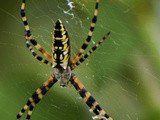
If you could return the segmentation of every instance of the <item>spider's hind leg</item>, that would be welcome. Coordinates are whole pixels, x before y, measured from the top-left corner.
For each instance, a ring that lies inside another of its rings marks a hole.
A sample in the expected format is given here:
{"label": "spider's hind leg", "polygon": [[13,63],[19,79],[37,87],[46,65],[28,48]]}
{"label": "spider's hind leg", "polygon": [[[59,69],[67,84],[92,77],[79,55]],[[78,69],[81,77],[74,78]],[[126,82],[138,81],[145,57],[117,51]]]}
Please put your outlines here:
{"label": "spider's hind leg", "polygon": [[25,34],[26,40],[26,46],[29,50],[34,58],[38,60],[38,61],[42,61],[41,62],[46,64],[50,66],[52,66],[52,62],[51,61],[46,59],[41,56],[38,55],[34,50],[30,43],[27,39],[28,39],[26,35]]}
{"label": "spider's hind leg", "polygon": [[23,0],[21,7],[21,12],[20,12],[23,23],[24,24],[25,32],[26,35],[24,35],[28,37],[26,37],[27,39],[34,47],[36,49],[40,52],[46,57],[49,59],[52,59],[52,56],[49,54],[51,53],[49,53],[43,48],[41,46],[35,39],[33,39],[30,29],[27,19],[25,11],[26,0]]}
{"label": "spider's hind leg", "polygon": [[71,62],[74,64],[75,63],[76,63],[84,52],[86,48],[87,48],[89,43],[91,40],[93,33],[97,20],[98,12],[99,0],[96,0],[95,8],[94,13],[94,17],[93,15],[92,21],[90,25],[90,29],[87,37],[85,41],[81,47],[79,51],[75,57],[73,58]]}
{"label": "spider's hind leg", "polygon": [[76,63],[71,63],[71,68],[72,70],[76,68],[76,67],[82,63],[95,51],[100,45],[100,44],[104,42],[106,38],[107,39],[109,37],[110,33],[109,31],[103,38],[99,40],[97,44],[90,49],[84,56],[78,59]]}

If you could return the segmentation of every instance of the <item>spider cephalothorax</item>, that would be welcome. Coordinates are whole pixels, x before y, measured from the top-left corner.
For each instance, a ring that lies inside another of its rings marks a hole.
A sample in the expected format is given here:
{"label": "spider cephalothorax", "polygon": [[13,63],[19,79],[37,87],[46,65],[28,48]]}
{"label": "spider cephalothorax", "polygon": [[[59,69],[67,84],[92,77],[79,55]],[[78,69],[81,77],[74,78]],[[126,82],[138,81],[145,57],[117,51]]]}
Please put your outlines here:
{"label": "spider cephalothorax", "polygon": [[66,87],[71,77],[71,71],[70,67],[65,68],[67,69],[59,68],[55,68],[54,71],[55,78],[57,79],[60,85],[60,86],[65,87]]}
{"label": "spider cephalothorax", "polygon": [[[96,0],[94,15],[91,23],[89,32],[85,42],[84,42],[76,56],[72,59],[70,54],[71,50],[69,38],[68,33],[61,21],[62,20],[56,20],[55,25],[52,36],[53,41],[52,42],[52,54],[49,53],[44,49],[37,42],[32,36],[27,20],[25,13],[25,1],[27,0],[23,0],[21,8],[21,14],[22,20],[24,24],[25,30],[26,45],[27,47],[30,51],[33,56],[38,60],[54,68],[54,71],[52,75],[43,83],[41,87],[38,88],[28,100],[27,102],[22,109],[17,115],[17,120],[21,120],[20,119],[25,111],[28,110],[27,117],[25,119],[30,120],[33,110],[35,106],[43,97],[52,86],[58,81],[60,85],[61,86],[66,87],[69,81],[75,88],[78,92],[79,94],[90,108],[90,111],[94,112],[97,115],[92,117],[93,119],[106,120],[112,120],[112,118],[102,109],[98,103],[85,88],[76,75],[70,72],[73,70],[79,65],[87,59],[99,46],[109,35],[110,33],[109,31],[103,38],[99,40],[97,44],[94,46],[83,56],[82,55],[86,49],[88,45],[91,40],[95,25],[97,20],[98,10],[99,0]],[[48,60],[44,58],[38,54],[34,51],[34,47],[36,49],[44,55]]]}

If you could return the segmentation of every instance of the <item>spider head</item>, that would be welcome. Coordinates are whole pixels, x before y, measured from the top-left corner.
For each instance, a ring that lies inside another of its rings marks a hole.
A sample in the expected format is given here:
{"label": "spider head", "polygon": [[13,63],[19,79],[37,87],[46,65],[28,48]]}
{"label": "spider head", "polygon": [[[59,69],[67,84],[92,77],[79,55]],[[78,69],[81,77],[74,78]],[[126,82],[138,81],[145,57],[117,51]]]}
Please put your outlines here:
{"label": "spider head", "polygon": [[55,68],[54,71],[55,78],[57,79],[60,85],[60,86],[65,87],[66,87],[71,77],[71,71],[70,67],[65,68],[67,69],[59,68]]}

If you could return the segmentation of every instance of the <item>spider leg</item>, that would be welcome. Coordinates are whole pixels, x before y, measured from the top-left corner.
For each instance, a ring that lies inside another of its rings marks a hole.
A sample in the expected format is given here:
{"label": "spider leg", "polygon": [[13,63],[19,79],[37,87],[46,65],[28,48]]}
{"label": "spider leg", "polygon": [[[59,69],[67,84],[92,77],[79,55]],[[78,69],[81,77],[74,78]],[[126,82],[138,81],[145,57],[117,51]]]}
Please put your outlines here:
{"label": "spider leg", "polygon": [[97,102],[85,88],[84,86],[74,74],[72,74],[72,76],[70,80],[71,83],[75,88],[86,103],[90,108],[90,111],[92,111],[97,115],[93,117],[93,119],[106,120],[112,120],[112,119],[100,106]]}
{"label": "spider leg", "polygon": [[53,83],[54,85],[57,81],[54,76],[55,75],[51,75],[48,79],[48,80],[44,82],[42,86],[35,91],[37,92],[34,92],[30,98],[29,98],[27,102],[21,110],[17,115],[17,117],[16,115],[17,120],[21,120],[20,119],[25,111],[29,108],[28,113],[26,119],[29,120],[31,118],[32,112],[35,106],[43,97],[53,85]]}
{"label": "spider leg", "polygon": [[29,26],[28,21],[27,23],[27,18],[25,12],[25,1],[27,0],[23,0],[21,7],[21,14],[22,20],[24,25],[27,38],[28,41],[31,42],[32,45],[45,56],[49,59],[52,59],[52,57],[46,50],[42,48],[40,44],[38,44],[36,40],[32,38],[31,32]]}
{"label": "spider leg", "polygon": [[102,39],[98,41],[98,43],[94,46],[82,57],[78,60],[75,64],[71,63],[71,69],[73,70],[74,69],[88,58],[100,45],[100,44],[104,42],[104,40],[108,38],[110,34],[110,32],[108,32]]}
{"label": "spider leg", "polygon": [[99,0],[96,0],[95,11],[94,10],[94,15],[92,19],[91,26],[90,24],[90,29],[88,35],[88,36],[83,44],[80,49],[76,56],[72,59],[72,63],[76,63],[79,59],[80,57],[83,53],[87,47],[89,43],[91,40],[93,33],[97,20],[98,12]]}
{"label": "spider leg", "polygon": [[46,65],[52,66],[52,62],[45,59],[37,54],[34,50],[30,43],[27,39],[27,35],[26,37],[26,45],[29,50],[33,56],[35,58],[43,63],[48,64]]}

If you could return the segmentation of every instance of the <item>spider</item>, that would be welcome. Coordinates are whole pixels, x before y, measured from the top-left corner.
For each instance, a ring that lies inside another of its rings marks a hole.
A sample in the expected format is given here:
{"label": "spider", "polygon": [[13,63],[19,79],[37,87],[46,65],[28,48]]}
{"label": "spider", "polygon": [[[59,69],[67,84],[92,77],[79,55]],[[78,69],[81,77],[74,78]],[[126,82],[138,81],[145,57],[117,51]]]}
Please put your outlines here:
{"label": "spider", "polygon": [[[71,83],[75,88],[83,99],[86,104],[90,107],[90,111],[94,112],[96,115],[92,117],[93,119],[106,120],[112,120],[112,118],[102,109],[98,103],[85,88],[83,84],[80,81],[75,74],[71,72],[73,70],[79,65],[87,59],[99,46],[105,39],[109,37],[110,32],[104,35],[104,37],[94,46],[83,56],[82,55],[87,47],[89,43],[91,40],[94,29],[96,24],[98,12],[99,0],[96,0],[94,15],[92,19],[88,36],[85,41],[81,47],[79,51],[73,59],[71,59],[71,52],[70,41],[67,30],[66,31],[65,27],[60,19],[56,21],[52,36],[53,41],[52,42],[52,55],[50,54],[44,49],[37,42],[32,36],[27,20],[25,13],[25,4],[26,0],[23,0],[21,7],[21,15],[23,23],[24,23],[25,31],[26,46],[30,51],[33,56],[38,60],[54,68],[54,72],[53,73],[42,85],[42,86],[37,89],[28,100],[27,102],[21,110],[16,116],[17,120],[21,120],[20,119],[25,111],[28,110],[27,117],[25,119],[30,120],[33,110],[36,104],[39,103],[42,98],[57,81],[59,82],[60,86],[65,87],[67,87],[68,83]],[[46,59],[40,56],[34,51],[33,47],[43,54],[43,55],[49,59],[49,60]]]}

